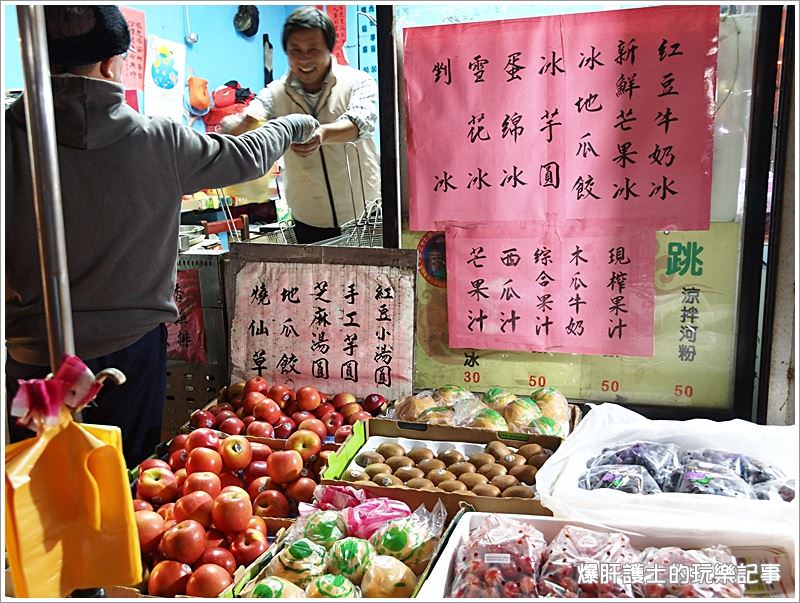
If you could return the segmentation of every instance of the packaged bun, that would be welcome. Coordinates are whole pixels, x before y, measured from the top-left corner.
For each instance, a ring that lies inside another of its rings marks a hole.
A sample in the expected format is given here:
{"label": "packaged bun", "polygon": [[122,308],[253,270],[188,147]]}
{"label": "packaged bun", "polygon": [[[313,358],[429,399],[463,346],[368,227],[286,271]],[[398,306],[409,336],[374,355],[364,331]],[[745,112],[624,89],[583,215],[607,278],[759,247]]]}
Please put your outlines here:
{"label": "packaged bun", "polygon": [[570,414],[570,410],[568,402],[566,398],[560,391],[553,387],[544,387],[536,389],[532,392],[531,396],[542,412],[543,416],[550,419],[555,423],[558,437],[564,438],[569,434]]}
{"label": "packaged bun", "polygon": [[303,588],[315,578],[325,573],[325,557],[326,549],[306,538],[301,538],[283,549],[269,562],[268,569],[269,574],[289,581],[298,586]]}
{"label": "packaged bun", "polygon": [[493,387],[488,389],[484,395],[484,399],[486,403],[490,408],[499,412],[503,410],[506,405],[516,399],[516,395],[506,388],[500,387]]}
{"label": "packaged bun", "polygon": [[439,406],[434,406],[423,411],[419,416],[417,420],[421,422],[438,425],[453,425],[455,413],[453,409]]}
{"label": "packaged bun", "polygon": [[473,428],[484,429],[495,431],[508,431],[508,425],[502,415],[498,412],[490,408],[486,408],[477,412],[472,419],[468,426]]}
{"label": "packaged bun", "polygon": [[369,598],[405,598],[410,597],[416,585],[417,577],[409,567],[394,557],[386,555],[378,555],[373,559],[372,563],[362,579],[361,586],[362,596]]}
{"label": "packaged bun", "polygon": [[394,406],[394,418],[405,421],[417,421],[422,412],[437,405],[430,392],[421,392],[413,396],[407,396],[397,401]]}
{"label": "packaged bun", "polygon": [[534,401],[527,397],[519,397],[507,404],[503,409],[502,414],[507,423],[510,430],[518,432],[530,432],[530,424],[543,416],[541,409]]}

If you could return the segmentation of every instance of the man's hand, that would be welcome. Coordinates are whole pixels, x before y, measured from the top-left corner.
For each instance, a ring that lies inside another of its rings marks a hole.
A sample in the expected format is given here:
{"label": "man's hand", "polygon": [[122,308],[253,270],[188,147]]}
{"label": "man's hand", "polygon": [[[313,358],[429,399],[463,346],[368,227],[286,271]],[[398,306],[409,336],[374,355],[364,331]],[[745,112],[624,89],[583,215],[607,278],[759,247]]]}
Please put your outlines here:
{"label": "man's hand", "polygon": [[324,134],[323,126],[319,126],[315,131],[311,137],[305,143],[293,143],[290,148],[297,154],[302,157],[307,157],[316,152],[323,142]]}

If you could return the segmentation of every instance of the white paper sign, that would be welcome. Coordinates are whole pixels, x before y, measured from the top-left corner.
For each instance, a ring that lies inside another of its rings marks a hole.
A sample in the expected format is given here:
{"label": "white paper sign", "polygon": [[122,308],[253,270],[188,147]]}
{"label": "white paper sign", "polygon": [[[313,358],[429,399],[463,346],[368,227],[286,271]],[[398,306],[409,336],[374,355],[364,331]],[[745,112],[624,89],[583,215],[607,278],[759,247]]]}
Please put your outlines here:
{"label": "white paper sign", "polygon": [[231,382],[244,380],[259,374],[272,383],[283,383],[293,387],[312,385],[327,393],[350,392],[358,396],[377,393],[393,400],[412,391],[412,369],[414,293],[414,271],[385,266],[254,262],[245,264],[235,277],[235,308],[231,328]]}
{"label": "white paper sign", "polygon": [[184,44],[171,41],[151,34],[148,37],[147,54],[144,77],[144,114],[154,116],[166,116],[179,123],[183,123],[184,117],[183,97],[186,79],[185,75],[186,55],[186,48]]}

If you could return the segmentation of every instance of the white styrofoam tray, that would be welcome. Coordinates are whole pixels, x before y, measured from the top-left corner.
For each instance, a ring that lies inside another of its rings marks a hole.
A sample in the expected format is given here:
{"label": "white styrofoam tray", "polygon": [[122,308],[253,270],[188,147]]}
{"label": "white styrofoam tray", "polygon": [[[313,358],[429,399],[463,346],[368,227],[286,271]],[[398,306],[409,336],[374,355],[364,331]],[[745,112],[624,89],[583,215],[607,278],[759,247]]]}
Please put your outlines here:
{"label": "white styrofoam tray", "polygon": [[370,436],[348,465],[346,471],[356,467],[362,468],[354,460],[363,452],[371,452],[376,451],[379,446],[384,443],[390,443],[397,444],[403,447],[407,453],[416,447],[422,447],[430,449],[435,455],[444,450],[453,448],[460,452],[464,455],[465,459],[475,453],[485,452],[485,444],[462,442],[446,442],[427,440],[418,440],[403,438],[380,436]]}
{"label": "white styrofoam tray", "polygon": [[[634,530],[627,528],[622,524],[607,526],[559,518],[514,514],[502,514],[506,518],[511,518],[534,526],[542,533],[548,544],[564,526],[571,525],[598,531],[612,531],[623,532],[628,535],[633,546],[640,550],[650,546],[659,547],[675,546],[685,549],[696,549],[717,545],[727,545],[738,558],[768,558],[783,555],[781,571],[781,587],[787,596],[794,597],[795,539],[787,533],[777,533],[769,535],[743,531],[725,531],[711,530],[696,526],[689,526],[684,530],[662,529],[655,525],[646,530],[639,526]],[[466,512],[454,528],[442,552],[416,597],[428,601],[447,598],[453,578],[453,562],[460,546],[469,541],[471,532],[481,524],[491,513]]]}

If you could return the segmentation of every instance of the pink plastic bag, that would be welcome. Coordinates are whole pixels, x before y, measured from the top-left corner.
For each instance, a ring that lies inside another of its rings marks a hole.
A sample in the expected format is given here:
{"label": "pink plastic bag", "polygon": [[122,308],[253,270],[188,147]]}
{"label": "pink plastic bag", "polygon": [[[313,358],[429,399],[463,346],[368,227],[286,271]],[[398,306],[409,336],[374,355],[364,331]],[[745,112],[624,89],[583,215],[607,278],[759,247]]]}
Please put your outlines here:
{"label": "pink plastic bag", "polygon": [[391,520],[400,519],[411,516],[411,510],[404,502],[385,498],[374,498],[355,506],[343,510],[342,514],[346,523],[349,535],[364,539],[368,539],[382,526]]}

